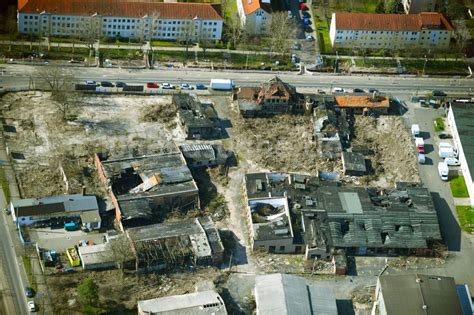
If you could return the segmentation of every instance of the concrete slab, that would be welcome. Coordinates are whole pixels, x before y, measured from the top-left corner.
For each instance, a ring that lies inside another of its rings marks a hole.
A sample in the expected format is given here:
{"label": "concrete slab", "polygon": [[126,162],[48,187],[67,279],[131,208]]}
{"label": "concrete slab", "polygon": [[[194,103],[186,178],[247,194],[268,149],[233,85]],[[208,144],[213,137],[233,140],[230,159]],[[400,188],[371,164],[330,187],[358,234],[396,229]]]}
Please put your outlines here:
{"label": "concrete slab", "polygon": [[64,252],[68,247],[72,247],[77,244],[82,240],[91,240],[97,244],[103,243],[103,233],[88,233],[81,231],[67,231],[63,229],[57,229],[44,228],[40,229],[29,229],[29,234],[32,241],[37,242],[39,247],[58,251],[59,252]]}

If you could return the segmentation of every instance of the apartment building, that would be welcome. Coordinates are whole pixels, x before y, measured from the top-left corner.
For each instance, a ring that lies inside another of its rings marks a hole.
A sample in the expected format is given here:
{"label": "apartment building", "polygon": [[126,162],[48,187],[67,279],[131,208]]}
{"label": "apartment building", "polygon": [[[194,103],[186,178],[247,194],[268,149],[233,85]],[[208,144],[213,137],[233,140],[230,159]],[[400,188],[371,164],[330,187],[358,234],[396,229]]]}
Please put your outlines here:
{"label": "apartment building", "polygon": [[33,34],[41,36],[91,36],[115,38],[120,37],[144,40],[158,39],[163,40],[191,40],[195,41],[201,39],[220,40],[222,35],[223,19],[220,13],[220,5],[193,3],[169,3],[147,2],[134,2],[114,0],[30,0],[18,10],[18,32],[25,34]]}
{"label": "apartment building", "polygon": [[270,27],[272,10],[271,5],[269,0],[237,0],[238,13],[239,15],[242,27],[250,34],[259,34],[268,32]]}
{"label": "apartment building", "polygon": [[330,37],[332,48],[345,48],[386,49],[404,49],[409,48],[418,49],[448,49],[453,29],[453,28],[442,14],[434,12],[425,12],[418,14],[382,14],[360,13],[333,13],[330,28]]}
{"label": "apartment building", "polygon": [[410,14],[414,14],[424,12],[430,12],[435,10],[435,5],[436,1],[434,0],[402,0],[402,2],[405,13]]}

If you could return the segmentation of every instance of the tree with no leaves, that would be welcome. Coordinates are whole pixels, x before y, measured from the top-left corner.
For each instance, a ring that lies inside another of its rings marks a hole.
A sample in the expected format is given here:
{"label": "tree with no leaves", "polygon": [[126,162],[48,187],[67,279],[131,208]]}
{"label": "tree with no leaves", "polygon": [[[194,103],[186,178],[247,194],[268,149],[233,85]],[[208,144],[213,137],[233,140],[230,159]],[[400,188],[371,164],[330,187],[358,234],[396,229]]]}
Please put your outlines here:
{"label": "tree with no leaves", "polygon": [[73,95],[73,91],[72,86],[74,79],[71,75],[64,74],[61,68],[56,66],[44,66],[39,68],[36,72],[36,74],[42,82],[44,82],[51,91],[51,96],[53,100],[56,107],[61,114],[63,119],[65,120],[71,110],[76,104],[76,99]]}
{"label": "tree with no leaves", "polygon": [[453,35],[461,52],[463,52],[467,44],[467,42],[470,37],[470,31],[466,26],[464,22],[465,21],[456,21],[454,22],[455,26],[453,34]]}
{"label": "tree with no leaves", "polygon": [[296,25],[294,21],[289,19],[287,12],[277,12],[272,15],[270,28],[271,32],[270,34],[271,38],[271,44],[273,51],[285,54],[290,51],[291,43],[296,37],[297,29]]}
{"label": "tree with no leaves", "polygon": [[237,13],[235,13],[228,18],[225,25],[226,25],[227,29],[227,36],[230,41],[231,42],[234,49],[238,46],[237,45],[241,40],[244,36],[244,30],[242,27],[240,19]]}
{"label": "tree with no leaves", "polygon": [[116,264],[118,269],[119,268],[122,272],[123,275],[124,267],[125,263],[133,259],[133,254],[130,241],[128,237],[124,234],[110,240],[107,244],[108,253],[106,254],[108,258],[113,260]]}

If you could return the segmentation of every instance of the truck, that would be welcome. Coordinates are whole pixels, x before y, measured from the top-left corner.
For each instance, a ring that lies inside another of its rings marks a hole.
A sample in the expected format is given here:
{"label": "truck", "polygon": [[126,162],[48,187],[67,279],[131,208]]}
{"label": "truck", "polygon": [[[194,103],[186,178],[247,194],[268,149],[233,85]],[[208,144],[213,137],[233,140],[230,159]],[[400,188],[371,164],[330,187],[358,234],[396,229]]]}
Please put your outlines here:
{"label": "truck", "polygon": [[412,124],[411,129],[411,133],[413,137],[416,137],[420,135],[420,128],[418,124]]}
{"label": "truck", "polygon": [[210,88],[214,90],[222,90],[226,91],[233,90],[233,89],[235,86],[235,84],[233,80],[227,79],[211,79],[210,84]]}
{"label": "truck", "polygon": [[447,181],[448,180],[449,170],[447,163],[443,162],[439,162],[438,165],[438,172],[440,176],[443,181]]}
{"label": "truck", "polygon": [[417,137],[415,138],[415,142],[416,148],[418,153],[420,153],[424,154],[424,142],[423,138],[419,137]]}
{"label": "truck", "polygon": [[441,142],[440,141],[439,146],[438,154],[440,158],[452,157],[456,157],[458,156],[458,152],[456,148],[455,148],[449,143],[445,142]]}

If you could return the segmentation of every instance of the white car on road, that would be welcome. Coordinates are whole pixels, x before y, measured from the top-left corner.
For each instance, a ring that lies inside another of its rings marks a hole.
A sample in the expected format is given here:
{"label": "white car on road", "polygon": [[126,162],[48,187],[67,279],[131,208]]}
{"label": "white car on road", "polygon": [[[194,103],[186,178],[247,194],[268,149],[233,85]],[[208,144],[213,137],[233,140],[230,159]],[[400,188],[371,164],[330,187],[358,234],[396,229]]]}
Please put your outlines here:
{"label": "white car on road", "polygon": [[166,82],[162,84],[162,88],[165,89],[175,89],[175,86],[169,83],[166,83]]}
{"label": "white car on road", "polygon": [[460,166],[460,162],[457,158],[453,157],[446,157],[444,160],[445,163],[449,166]]}
{"label": "white car on road", "polygon": [[28,301],[27,306],[28,306],[28,310],[31,312],[36,312],[36,306],[34,301]]}

